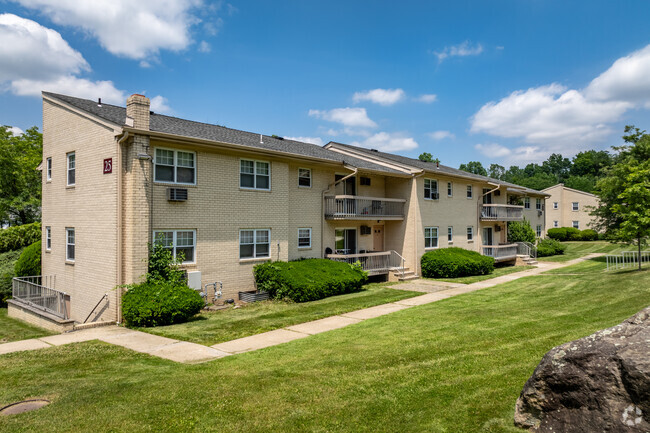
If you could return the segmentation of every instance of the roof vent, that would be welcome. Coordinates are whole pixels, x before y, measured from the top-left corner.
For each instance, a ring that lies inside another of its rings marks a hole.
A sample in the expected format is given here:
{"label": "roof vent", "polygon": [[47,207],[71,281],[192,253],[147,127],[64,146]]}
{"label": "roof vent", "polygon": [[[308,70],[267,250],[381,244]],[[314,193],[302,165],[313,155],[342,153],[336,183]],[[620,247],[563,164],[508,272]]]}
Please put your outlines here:
{"label": "roof vent", "polygon": [[98,101],[97,106],[101,108],[102,107],[101,98],[98,98]]}
{"label": "roof vent", "polygon": [[370,149],[371,152],[378,152],[378,150],[376,149]]}

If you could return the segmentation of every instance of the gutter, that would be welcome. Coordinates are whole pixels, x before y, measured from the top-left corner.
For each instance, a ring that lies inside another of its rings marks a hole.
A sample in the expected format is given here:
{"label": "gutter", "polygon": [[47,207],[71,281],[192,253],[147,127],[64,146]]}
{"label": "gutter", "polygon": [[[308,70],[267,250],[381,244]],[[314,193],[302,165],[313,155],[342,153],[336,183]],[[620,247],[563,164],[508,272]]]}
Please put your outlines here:
{"label": "gutter", "polygon": [[117,293],[116,298],[117,302],[116,315],[116,323],[120,324],[122,316],[121,304],[122,292],[121,286],[123,283],[123,273],[122,248],[123,242],[122,219],[122,191],[123,187],[122,158],[122,145],[129,136],[129,131],[124,131],[121,138],[116,140],[117,146],[117,219],[117,270]]}
{"label": "gutter", "polygon": [[[418,212],[414,216],[415,223],[414,224],[414,246],[415,244],[414,253],[414,268],[417,273],[421,276],[421,271],[420,264],[418,260],[418,228],[421,224],[421,218],[418,223]],[[418,204],[417,207],[418,211],[420,209],[419,202],[418,192],[416,179],[426,174],[425,170],[421,170],[421,173],[413,174],[412,177],[414,183],[415,193],[411,192],[411,197],[415,196]],[[402,251],[405,249],[403,247]]]}
{"label": "gutter", "polygon": [[322,221],[321,226],[321,257],[324,258],[325,250],[323,241],[324,239],[324,231],[326,223],[324,212],[324,198],[326,193],[333,187],[337,184],[351,177],[355,176],[358,172],[358,168],[346,165],[345,168],[353,170],[353,172],[346,176],[328,185],[326,189],[322,191],[321,196],[321,217]]}

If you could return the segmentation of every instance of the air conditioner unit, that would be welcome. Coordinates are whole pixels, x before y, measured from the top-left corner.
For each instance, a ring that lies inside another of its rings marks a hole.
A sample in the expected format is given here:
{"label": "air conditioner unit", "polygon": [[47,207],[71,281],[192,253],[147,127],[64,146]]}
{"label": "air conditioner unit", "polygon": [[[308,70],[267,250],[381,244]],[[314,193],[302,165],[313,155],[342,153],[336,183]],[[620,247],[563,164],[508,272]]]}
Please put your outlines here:
{"label": "air conditioner unit", "polygon": [[167,191],[167,197],[169,201],[186,201],[188,198],[188,190],[185,188],[168,188]]}
{"label": "air conditioner unit", "polygon": [[494,190],[494,195],[496,196],[500,196],[501,194],[500,190],[496,190],[495,192]]}

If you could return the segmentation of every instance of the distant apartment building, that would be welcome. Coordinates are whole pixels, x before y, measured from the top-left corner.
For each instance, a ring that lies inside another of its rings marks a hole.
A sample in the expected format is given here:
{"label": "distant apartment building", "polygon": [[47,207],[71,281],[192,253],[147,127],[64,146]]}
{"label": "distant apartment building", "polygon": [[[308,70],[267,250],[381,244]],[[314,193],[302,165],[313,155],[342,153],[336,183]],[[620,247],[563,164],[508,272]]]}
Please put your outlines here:
{"label": "distant apartment building", "polygon": [[590,214],[591,209],[595,208],[598,204],[598,197],[592,194],[566,187],[561,183],[554,186],[547,188],[541,191],[550,195],[547,199],[547,205],[545,225],[547,230],[551,228],[567,227],[571,227],[582,230],[589,228],[593,228],[591,225],[595,219]]}
{"label": "distant apartment building", "polygon": [[[371,275],[390,275],[398,270],[403,278],[419,275],[420,257],[429,250],[453,246],[476,251],[500,261],[516,259],[518,246],[507,243],[507,222],[527,219],[540,234],[545,231],[544,201],[548,194],[429,162],[334,142],[324,147],[151,113],[148,98],[132,94],[125,107],[43,92],[43,226],[42,279],[31,283],[49,290],[52,298],[65,291],[64,302],[43,307],[49,320],[70,323],[120,321],[120,285],[136,282],[147,272],[148,245],[158,238],[177,257],[182,256],[191,286],[198,289],[215,282],[222,282],[223,298],[237,298],[238,292],[254,289],[253,266],[266,261],[320,258],[361,263]],[[31,313],[19,296],[12,303],[13,315],[28,318]]]}

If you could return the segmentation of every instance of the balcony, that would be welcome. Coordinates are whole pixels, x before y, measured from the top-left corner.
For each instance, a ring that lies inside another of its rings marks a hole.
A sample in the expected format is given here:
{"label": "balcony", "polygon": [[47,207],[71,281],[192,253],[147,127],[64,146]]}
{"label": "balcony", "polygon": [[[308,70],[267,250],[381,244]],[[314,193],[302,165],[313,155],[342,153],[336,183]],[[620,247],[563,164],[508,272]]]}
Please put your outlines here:
{"label": "balcony", "polygon": [[523,213],[524,207],[522,206],[497,204],[481,204],[480,215],[482,221],[523,221]]}
{"label": "balcony", "polygon": [[65,320],[69,319],[70,303],[70,297],[65,293],[52,288],[55,284],[55,276],[29,276],[27,277],[14,277],[12,283],[12,294],[13,300],[50,314],[58,318]]}
{"label": "balcony", "polygon": [[364,271],[368,272],[368,275],[380,275],[387,274],[391,271],[403,271],[405,267],[405,259],[395,251],[389,251],[355,254],[330,254],[326,257],[331,260],[350,264],[359,263]]}
{"label": "balcony", "polygon": [[324,218],[330,220],[404,220],[404,205],[407,200],[401,199],[395,199],[353,196],[349,195],[338,195],[336,196],[326,196],[324,206]]}
{"label": "balcony", "polygon": [[503,261],[513,260],[517,257],[519,245],[515,244],[507,244],[505,245],[482,245],[482,254],[485,256],[493,257],[496,262]]}

